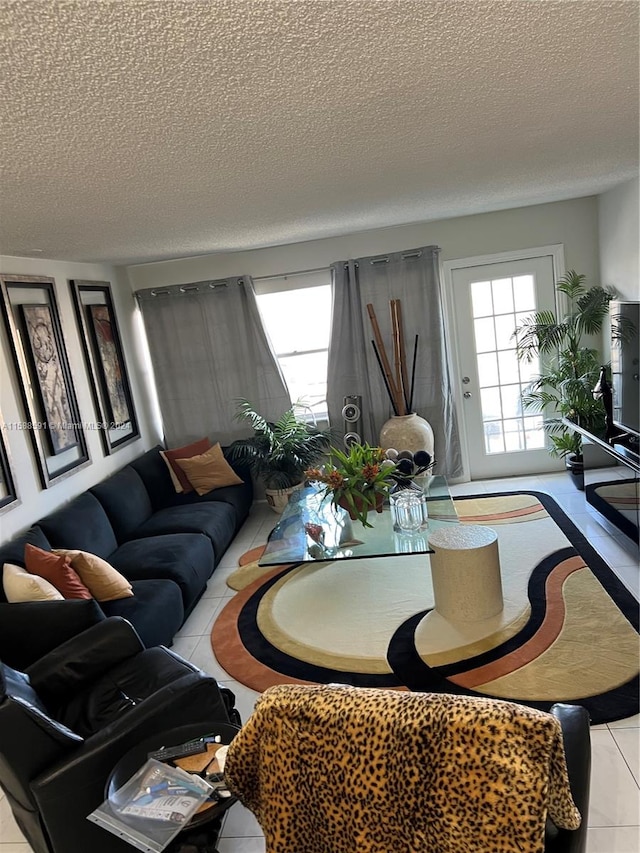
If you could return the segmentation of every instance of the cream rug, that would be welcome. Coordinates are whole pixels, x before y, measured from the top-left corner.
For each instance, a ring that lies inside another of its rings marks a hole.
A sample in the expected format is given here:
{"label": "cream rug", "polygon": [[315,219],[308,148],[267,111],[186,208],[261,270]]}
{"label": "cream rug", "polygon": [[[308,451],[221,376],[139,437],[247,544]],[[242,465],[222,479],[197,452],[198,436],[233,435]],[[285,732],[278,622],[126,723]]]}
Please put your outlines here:
{"label": "cream rug", "polygon": [[616,719],[638,712],[638,604],[550,497],[535,492],[456,498],[456,507],[462,523],[486,524],[498,532],[504,603],[504,610],[493,618],[473,623],[449,622],[434,610],[428,554],[259,568],[259,550],[251,551],[227,582],[239,591],[221,613],[213,628],[212,641],[216,657],[232,677],[260,691],[274,683],[340,681],[359,685],[480,694],[516,700],[546,708],[556,700],[586,704],[595,722]]}

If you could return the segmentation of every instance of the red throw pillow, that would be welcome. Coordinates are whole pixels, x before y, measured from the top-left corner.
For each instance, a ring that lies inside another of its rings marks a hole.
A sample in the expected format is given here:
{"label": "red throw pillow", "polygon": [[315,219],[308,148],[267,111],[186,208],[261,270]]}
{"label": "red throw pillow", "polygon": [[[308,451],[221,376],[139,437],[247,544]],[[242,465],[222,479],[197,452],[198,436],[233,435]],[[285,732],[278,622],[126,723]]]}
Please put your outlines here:
{"label": "red throw pillow", "polygon": [[179,448],[164,451],[164,455],[180,484],[184,493],[193,491],[193,487],[189,481],[185,473],[176,462],[177,459],[191,458],[204,453],[212,447],[212,442],[206,437],[189,445]]}
{"label": "red throw pillow", "polygon": [[25,557],[26,569],[32,574],[40,576],[48,581],[67,599],[91,599],[92,595],[88,588],[83,584],[79,576],[71,566],[68,557],[51,553],[29,544],[25,544]]}

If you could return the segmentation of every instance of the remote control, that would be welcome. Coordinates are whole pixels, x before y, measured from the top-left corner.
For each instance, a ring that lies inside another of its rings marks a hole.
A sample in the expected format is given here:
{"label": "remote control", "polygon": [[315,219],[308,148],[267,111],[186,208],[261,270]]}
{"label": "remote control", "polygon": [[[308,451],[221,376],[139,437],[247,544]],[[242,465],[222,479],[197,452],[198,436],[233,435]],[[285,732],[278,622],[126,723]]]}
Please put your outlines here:
{"label": "remote control", "polygon": [[165,761],[188,756],[202,753],[206,751],[206,742],[202,737],[173,747],[163,748],[148,753],[148,758],[154,759],[160,761]]}

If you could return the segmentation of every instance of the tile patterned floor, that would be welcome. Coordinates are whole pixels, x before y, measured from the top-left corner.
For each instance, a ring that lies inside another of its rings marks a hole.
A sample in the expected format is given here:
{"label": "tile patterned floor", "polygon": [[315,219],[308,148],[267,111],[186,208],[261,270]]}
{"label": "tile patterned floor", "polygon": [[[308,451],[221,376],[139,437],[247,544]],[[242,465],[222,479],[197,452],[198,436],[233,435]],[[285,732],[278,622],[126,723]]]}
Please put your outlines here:
{"label": "tile patterned floor", "polygon": [[[617,722],[592,728],[592,776],[587,853],[639,853],[640,843],[640,715]],[[231,548],[226,552],[199,604],[177,636],[174,649],[216,677],[236,693],[238,707],[244,720],[249,716],[258,694],[229,678],[212,653],[209,636],[214,619],[233,593],[225,584],[226,576],[236,567],[238,556],[249,548],[264,542],[275,521],[275,516],[266,505],[257,504]],[[532,477],[482,481],[452,486],[453,495],[527,489],[551,493],[638,600],[640,596],[638,556],[627,544],[626,538],[585,506],[584,499],[564,473]],[[231,809],[226,817],[219,846],[220,853],[264,853],[265,847],[260,828],[252,814],[238,804]],[[5,798],[0,797],[0,853],[27,853],[31,850],[14,823]]]}

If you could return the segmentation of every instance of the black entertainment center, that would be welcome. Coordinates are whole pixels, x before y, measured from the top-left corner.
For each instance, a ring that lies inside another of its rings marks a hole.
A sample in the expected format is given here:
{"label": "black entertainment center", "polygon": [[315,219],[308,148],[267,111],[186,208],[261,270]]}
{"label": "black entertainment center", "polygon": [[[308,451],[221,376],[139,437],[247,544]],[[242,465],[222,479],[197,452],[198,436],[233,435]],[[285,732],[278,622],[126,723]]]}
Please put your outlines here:
{"label": "black entertainment center", "polygon": [[[639,544],[640,514],[640,460],[637,442],[633,450],[625,443],[607,442],[602,438],[572,425],[583,437],[584,488],[586,502],[634,542]],[[610,465],[602,467],[603,449],[610,460]]]}

